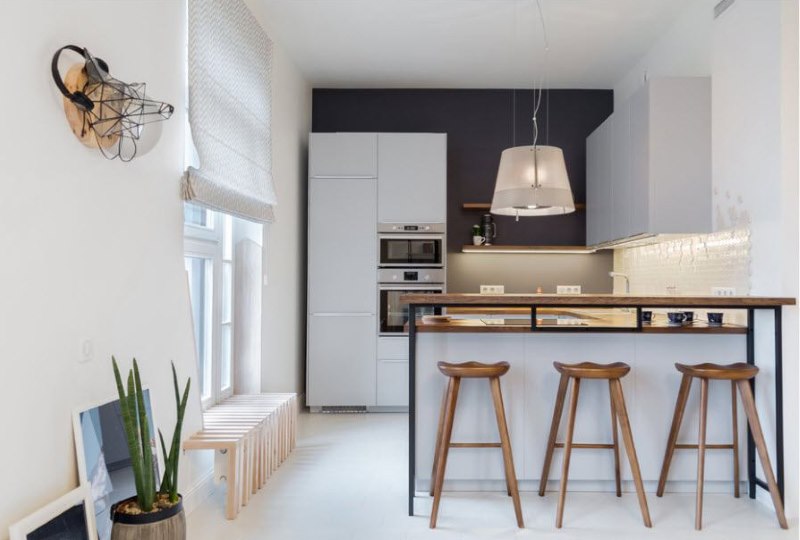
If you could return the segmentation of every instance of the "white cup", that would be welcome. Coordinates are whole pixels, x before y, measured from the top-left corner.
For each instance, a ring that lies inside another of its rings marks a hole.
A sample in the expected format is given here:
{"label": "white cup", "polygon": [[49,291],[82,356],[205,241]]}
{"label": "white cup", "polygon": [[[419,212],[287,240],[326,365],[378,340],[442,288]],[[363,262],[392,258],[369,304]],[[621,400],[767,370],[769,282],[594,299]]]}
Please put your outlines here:
{"label": "white cup", "polygon": [[484,244],[486,241],[485,237],[481,236],[474,236],[472,237],[473,243],[473,245],[478,246]]}

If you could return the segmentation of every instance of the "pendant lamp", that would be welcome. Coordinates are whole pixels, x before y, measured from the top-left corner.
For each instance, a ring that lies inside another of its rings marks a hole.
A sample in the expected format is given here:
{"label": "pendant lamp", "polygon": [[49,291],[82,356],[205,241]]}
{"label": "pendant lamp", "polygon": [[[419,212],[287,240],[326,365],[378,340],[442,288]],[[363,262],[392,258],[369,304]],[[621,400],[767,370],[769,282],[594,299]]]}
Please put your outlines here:
{"label": "pendant lamp", "polygon": [[[499,215],[522,216],[541,216],[567,214],[576,211],[562,150],[555,146],[537,145],[538,131],[537,114],[541,100],[542,88],[540,85],[537,96],[534,88],[533,137],[533,146],[515,146],[502,151],[490,213]],[[545,63],[549,48],[540,1],[537,1],[545,42]]]}

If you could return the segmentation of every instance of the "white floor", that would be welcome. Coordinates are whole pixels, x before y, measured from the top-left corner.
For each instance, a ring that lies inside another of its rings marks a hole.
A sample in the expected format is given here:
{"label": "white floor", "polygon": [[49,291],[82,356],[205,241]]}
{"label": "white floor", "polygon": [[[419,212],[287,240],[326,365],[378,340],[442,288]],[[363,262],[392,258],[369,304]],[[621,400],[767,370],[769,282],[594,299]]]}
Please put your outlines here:
{"label": "white floor", "polygon": [[694,531],[694,495],[668,494],[661,498],[647,494],[654,527],[647,530],[642,524],[635,495],[628,493],[618,500],[613,494],[568,493],[563,530],[554,529],[556,494],[550,493],[542,499],[530,491],[522,494],[526,530],[516,529],[510,498],[501,493],[445,493],[440,509],[438,529],[428,530],[429,498],[417,499],[417,517],[407,517],[407,416],[403,414],[333,415],[301,414],[298,447],[267,484],[233,522],[224,520],[224,485],[188,517],[188,537],[192,540],[251,540],[272,539],[345,540],[456,539],[479,538],[501,539],[524,538],[585,539],[659,539],[696,538],[706,540],[797,538],[797,524],[792,521],[790,531],[781,531],[771,510],[745,497],[736,500],[730,495],[710,494],[705,497],[704,528],[700,533]]}

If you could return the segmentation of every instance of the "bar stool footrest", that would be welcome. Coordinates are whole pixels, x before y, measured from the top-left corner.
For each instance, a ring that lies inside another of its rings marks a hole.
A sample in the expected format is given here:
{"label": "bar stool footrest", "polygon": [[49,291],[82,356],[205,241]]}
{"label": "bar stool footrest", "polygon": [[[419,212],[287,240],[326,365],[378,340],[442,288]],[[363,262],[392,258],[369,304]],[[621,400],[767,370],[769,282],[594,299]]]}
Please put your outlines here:
{"label": "bar stool footrest", "polygon": [[[571,446],[572,449],[614,449],[614,444],[590,443],[572,443]],[[558,443],[554,443],[554,448],[564,448],[564,443]]]}
{"label": "bar stool footrest", "polygon": [[[706,444],[705,447],[707,450],[722,449],[727,449],[732,450],[735,446],[732,444]],[[698,444],[676,444],[674,449],[696,449],[700,448]]]}
{"label": "bar stool footrest", "polygon": [[502,448],[502,444],[498,442],[494,443],[477,443],[461,442],[456,443],[451,443],[448,445],[452,448]]}

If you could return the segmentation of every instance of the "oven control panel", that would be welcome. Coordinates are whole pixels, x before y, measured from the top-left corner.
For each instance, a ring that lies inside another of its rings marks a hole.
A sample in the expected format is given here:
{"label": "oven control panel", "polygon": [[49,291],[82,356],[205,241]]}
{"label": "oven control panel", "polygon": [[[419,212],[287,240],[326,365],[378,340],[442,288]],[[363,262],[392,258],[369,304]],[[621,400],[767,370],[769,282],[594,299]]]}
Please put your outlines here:
{"label": "oven control panel", "polygon": [[422,269],[396,268],[383,268],[378,270],[378,279],[379,283],[391,284],[392,283],[445,283],[445,271],[442,269]]}

